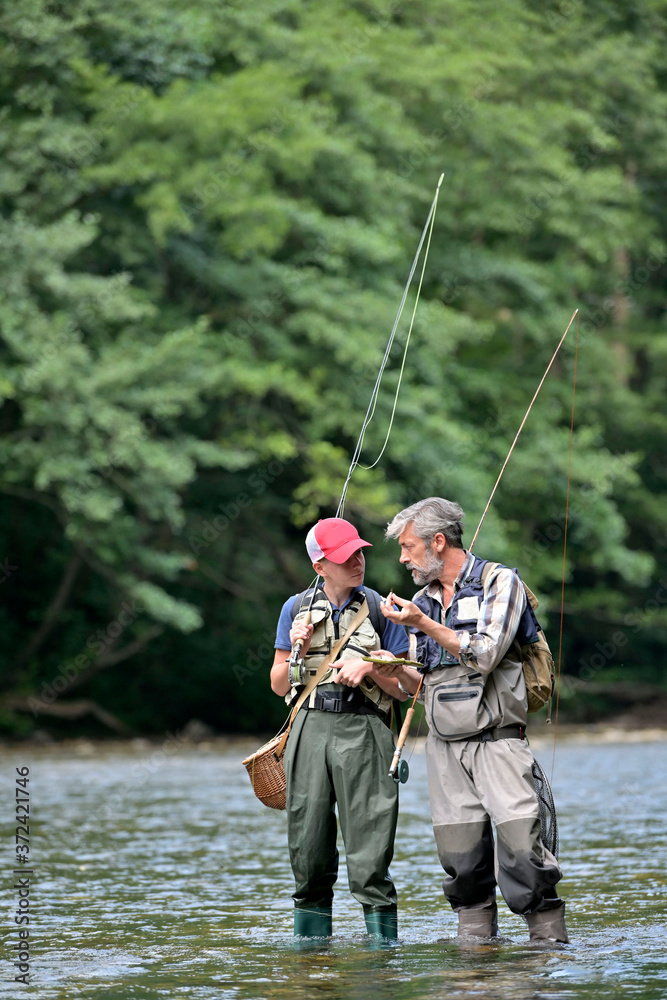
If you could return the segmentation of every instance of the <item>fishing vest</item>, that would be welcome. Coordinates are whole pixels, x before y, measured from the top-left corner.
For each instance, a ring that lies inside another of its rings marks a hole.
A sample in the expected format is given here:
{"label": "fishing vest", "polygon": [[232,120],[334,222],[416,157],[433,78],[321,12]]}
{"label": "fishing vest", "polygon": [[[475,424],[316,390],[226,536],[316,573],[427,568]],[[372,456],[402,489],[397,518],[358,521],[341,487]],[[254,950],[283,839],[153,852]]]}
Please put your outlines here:
{"label": "fishing vest", "polygon": [[[472,663],[460,661],[431,638],[413,628],[409,629],[417,638],[417,656],[425,673],[423,695],[429,732],[436,738],[447,740],[465,739],[486,729],[510,725],[526,726],[527,706],[527,693],[522,661],[521,644],[529,641],[534,629],[530,615],[524,612],[519,629],[504,657],[489,674],[484,675]],[[484,594],[482,574],[487,561],[474,557],[474,563],[459,589],[454,593],[445,625],[453,630],[475,633]],[[425,588],[413,598],[413,602],[432,619],[438,622],[442,621],[442,605],[434,597],[428,596]]]}
{"label": "fishing vest", "polygon": [[[474,556],[474,564],[459,590],[454,593],[445,625],[455,631],[476,632],[479,610],[484,597],[483,571],[488,561]],[[417,639],[417,658],[428,671],[438,666],[452,665],[459,662],[457,657],[443,648],[432,638],[411,628]],[[540,627],[529,600],[527,600],[525,609],[520,620],[515,639],[522,646],[537,642],[540,637]],[[413,602],[433,620],[440,622],[442,607],[436,598],[429,596],[425,588],[413,598]],[[493,564],[501,568],[507,568],[497,564]]]}
{"label": "fishing vest", "polygon": [[[304,677],[307,681],[316,673],[322,661],[336,643],[346,632],[369,592],[379,601],[381,597],[369,588],[355,592],[349,602],[341,612],[334,611],[323,590],[319,588],[310,610],[310,622],[314,627],[310,645],[304,659]],[[339,660],[357,659],[382,648],[381,638],[374,626],[370,614],[360,624],[338,655]],[[358,688],[370,702],[381,712],[388,712],[392,704],[391,696],[386,693],[370,677],[364,677]],[[335,677],[338,672],[330,668],[316,686],[326,685],[331,689],[350,691],[347,685],[336,684]],[[294,616],[294,622],[305,622],[311,591],[303,594],[301,607]],[[310,695],[309,707],[314,705],[316,689]],[[291,700],[298,689],[293,687],[287,699]]]}

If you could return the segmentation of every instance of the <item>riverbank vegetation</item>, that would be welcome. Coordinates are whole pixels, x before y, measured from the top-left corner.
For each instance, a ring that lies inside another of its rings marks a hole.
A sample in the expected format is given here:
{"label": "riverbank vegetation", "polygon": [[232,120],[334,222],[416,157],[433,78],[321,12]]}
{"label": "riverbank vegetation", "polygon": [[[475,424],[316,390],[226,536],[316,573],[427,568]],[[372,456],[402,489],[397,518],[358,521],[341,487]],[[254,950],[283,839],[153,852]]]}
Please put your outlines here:
{"label": "riverbank vegetation", "polygon": [[[282,601],[311,582],[303,538],[313,520],[333,514],[438,176],[446,174],[392,434],[378,467],[356,470],[345,511],[371,542],[366,582],[408,596],[414,590],[382,528],[398,508],[429,494],[457,499],[467,512],[469,541],[534,390],[575,308],[581,310],[520,438],[475,549],[517,567],[540,599],[543,623],[564,675],[592,684],[667,685],[666,458],[667,103],[665,69],[667,6],[662,0],[476,3],[259,0],[251,5],[216,0],[121,2],[25,0],[0,14],[3,164],[0,314],[0,501],[1,731],[18,736],[39,729],[158,733],[198,718],[219,732],[270,731],[286,712],[267,684],[275,627]],[[362,465],[373,463],[385,439],[408,321],[402,324],[365,444]],[[577,344],[573,449],[568,453]],[[559,637],[562,572],[565,576],[562,641]]]}

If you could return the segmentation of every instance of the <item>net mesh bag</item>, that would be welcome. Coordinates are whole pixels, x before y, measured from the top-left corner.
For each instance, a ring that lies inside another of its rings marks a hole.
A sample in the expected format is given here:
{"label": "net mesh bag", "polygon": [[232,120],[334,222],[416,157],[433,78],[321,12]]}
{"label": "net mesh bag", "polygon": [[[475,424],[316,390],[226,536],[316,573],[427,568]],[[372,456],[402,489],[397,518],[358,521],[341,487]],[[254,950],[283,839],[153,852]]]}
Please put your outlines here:
{"label": "net mesh bag", "polygon": [[544,845],[554,857],[558,859],[559,847],[559,837],[556,811],[551,789],[545,774],[538,762],[534,760],[532,767],[532,772],[538,800],[541,829],[541,838]]}

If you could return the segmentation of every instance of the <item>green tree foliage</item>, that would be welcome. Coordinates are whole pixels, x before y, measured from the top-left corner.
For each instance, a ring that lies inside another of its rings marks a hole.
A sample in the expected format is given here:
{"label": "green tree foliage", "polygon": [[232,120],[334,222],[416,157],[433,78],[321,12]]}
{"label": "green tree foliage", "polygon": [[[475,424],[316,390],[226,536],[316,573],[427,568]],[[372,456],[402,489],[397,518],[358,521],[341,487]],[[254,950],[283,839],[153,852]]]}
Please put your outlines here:
{"label": "green tree foliage", "polygon": [[[468,513],[470,538],[536,386],[575,308],[581,310],[521,436],[475,549],[518,566],[540,596],[553,637],[565,571],[563,670],[601,678],[629,670],[662,681],[667,589],[658,581],[665,542],[665,261],[665,3],[534,2],[381,4],[263,0],[251,5],[150,0],[142,5],[32,1],[2,8],[3,155],[0,329],[3,597],[5,725],[17,729],[92,709],[107,724],[147,730],[178,726],[195,714],[221,730],[273,728],[283,713],[266,680],[281,601],[310,582],[302,535],[314,518],[333,514],[439,173],[445,177],[392,436],[378,467],[355,472],[345,509],[373,542],[368,582],[407,594],[412,585],[381,538],[384,523],[398,508],[428,494],[456,498]],[[380,452],[391,412],[413,288],[366,441],[361,464],[370,465]],[[572,456],[569,444],[575,357],[577,388]],[[562,550],[569,479],[568,557]]]}

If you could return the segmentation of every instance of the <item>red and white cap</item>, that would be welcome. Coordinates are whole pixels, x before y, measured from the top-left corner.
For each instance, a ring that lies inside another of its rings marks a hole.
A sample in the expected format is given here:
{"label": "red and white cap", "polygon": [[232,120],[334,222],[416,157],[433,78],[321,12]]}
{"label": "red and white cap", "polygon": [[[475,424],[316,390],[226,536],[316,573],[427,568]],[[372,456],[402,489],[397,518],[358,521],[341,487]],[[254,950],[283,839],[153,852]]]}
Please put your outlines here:
{"label": "red and white cap", "polygon": [[308,533],[306,540],[306,548],[312,563],[324,558],[340,565],[348,560],[353,553],[366,546],[372,546],[372,544],[360,538],[358,531],[350,522],[341,518],[327,518],[319,521]]}

